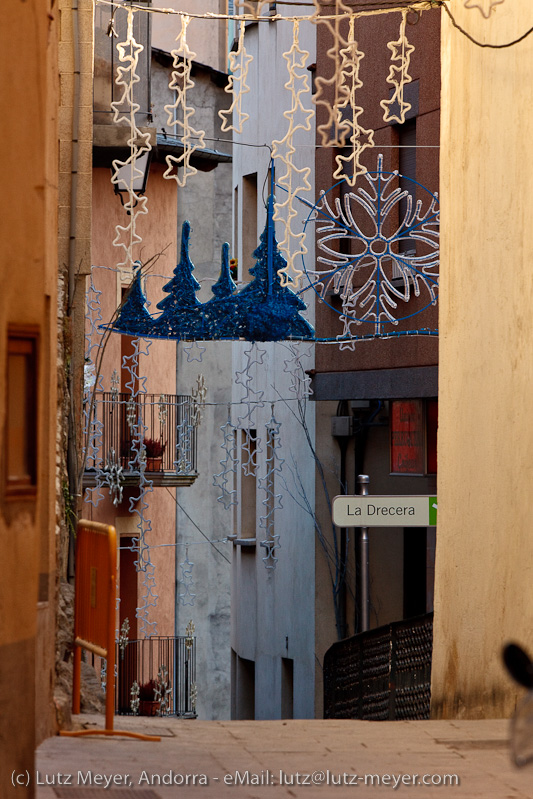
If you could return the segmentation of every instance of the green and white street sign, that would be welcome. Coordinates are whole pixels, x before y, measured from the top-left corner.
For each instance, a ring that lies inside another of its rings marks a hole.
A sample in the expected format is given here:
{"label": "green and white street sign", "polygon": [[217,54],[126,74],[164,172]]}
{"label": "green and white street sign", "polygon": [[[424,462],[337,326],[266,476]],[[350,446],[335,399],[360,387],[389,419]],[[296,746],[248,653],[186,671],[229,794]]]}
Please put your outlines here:
{"label": "green and white street sign", "polygon": [[332,512],[334,524],[340,527],[422,527],[435,526],[437,522],[437,497],[424,495],[405,496],[367,495],[346,496],[336,496],[333,500]]}

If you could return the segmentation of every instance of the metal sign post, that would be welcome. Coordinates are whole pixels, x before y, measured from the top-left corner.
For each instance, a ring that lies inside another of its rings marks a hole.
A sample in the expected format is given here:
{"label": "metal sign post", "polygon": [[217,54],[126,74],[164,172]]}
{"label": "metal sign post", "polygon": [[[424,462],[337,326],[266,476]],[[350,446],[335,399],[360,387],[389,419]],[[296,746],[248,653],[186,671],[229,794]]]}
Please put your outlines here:
{"label": "metal sign post", "polygon": [[361,530],[359,545],[360,575],[361,632],[369,629],[369,546],[368,527],[426,527],[437,526],[437,497],[426,495],[403,496],[379,495],[369,496],[369,475],[359,475],[357,480],[361,490],[358,496],[341,495],[334,497],[332,505],[332,518],[335,525],[342,528],[357,527]]}
{"label": "metal sign post", "polygon": [[[360,595],[361,617],[361,632],[369,630],[369,607],[370,603],[369,590],[369,547],[368,526],[362,526],[360,537]],[[357,479],[360,487],[360,496],[368,496],[369,486],[369,475],[359,475]]]}

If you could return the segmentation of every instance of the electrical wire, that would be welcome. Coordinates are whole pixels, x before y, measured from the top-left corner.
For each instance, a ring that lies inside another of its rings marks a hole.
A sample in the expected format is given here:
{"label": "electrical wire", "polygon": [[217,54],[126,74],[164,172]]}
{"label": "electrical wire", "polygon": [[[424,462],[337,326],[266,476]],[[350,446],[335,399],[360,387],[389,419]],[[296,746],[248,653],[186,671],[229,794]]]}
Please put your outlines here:
{"label": "electrical wire", "polygon": [[524,34],[513,40],[502,44],[485,43],[477,40],[463,28],[458,24],[444,0],[437,0],[439,5],[443,7],[453,26],[470,41],[477,46],[482,48],[497,49],[504,49],[516,45],[533,33],[533,26],[527,30]]}
{"label": "electrical wire", "polygon": [[[301,16],[284,16],[280,14],[258,16],[253,14],[225,14],[212,12],[198,13],[180,10],[150,6],[142,6],[136,5],[132,2],[126,2],[120,3],[115,0],[96,0],[96,3],[119,8],[121,7],[147,13],[181,16],[185,15],[193,19],[202,19],[224,21],[232,20],[236,21],[265,22],[270,23],[276,21],[308,21],[317,22],[335,20],[346,18],[348,12],[344,11],[336,14],[329,14],[317,13],[317,6],[313,15]],[[437,6],[440,0],[418,0],[414,2],[407,0],[379,0],[371,10],[367,5],[354,5],[350,8],[363,9],[352,12],[355,17],[371,16],[399,12],[408,8],[413,11],[419,11],[428,10]],[[327,6],[319,6],[318,11],[322,8]]]}
{"label": "electrical wire", "polygon": [[168,487],[165,487],[167,491],[173,499],[178,507],[185,515],[193,525],[200,533],[204,537],[208,543],[210,543],[220,556],[229,563],[231,563],[230,559],[226,557],[226,555],[218,549],[205,533],[201,529],[183,507],[172,493]]}

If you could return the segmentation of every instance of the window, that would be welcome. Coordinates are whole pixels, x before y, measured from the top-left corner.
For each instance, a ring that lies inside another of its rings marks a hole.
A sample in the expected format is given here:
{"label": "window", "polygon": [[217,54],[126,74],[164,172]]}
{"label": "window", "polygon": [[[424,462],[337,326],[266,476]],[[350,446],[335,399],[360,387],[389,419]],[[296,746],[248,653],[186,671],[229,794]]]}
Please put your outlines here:
{"label": "window", "polygon": [[242,260],[243,264],[241,278],[244,282],[248,282],[250,279],[248,272],[256,263],[253,254],[258,245],[257,218],[257,173],[253,173],[243,177],[242,190]]}
{"label": "window", "polygon": [[434,399],[391,400],[390,411],[390,437],[391,473],[418,475],[436,474],[437,468],[437,437],[438,415],[438,400]]}
{"label": "window", "polygon": [[232,649],[232,719],[245,720],[255,719],[255,662],[238,656],[236,652]]}
{"label": "window", "polygon": [[[416,118],[407,120],[403,125],[398,126],[399,162],[399,187],[402,192],[406,190],[407,194],[399,201],[399,222],[401,223],[405,217],[408,205],[408,194],[412,199],[412,209],[416,203],[416,157]],[[408,238],[399,240],[399,252],[408,255],[416,255],[415,243],[413,239]]]}
{"label": "window", "polygon": [[6,437],[5,441],[6,487],[6,498],[26,498],[35,496],[37,489],[37,373],[38,351],[38,329],[10,326],[8,330],[6,387]]}
{"label": "window", "polygon": [[294,690],[294,660],[283,656],[281,659],[281,719],[290,719],[294,718],[293,696]]}

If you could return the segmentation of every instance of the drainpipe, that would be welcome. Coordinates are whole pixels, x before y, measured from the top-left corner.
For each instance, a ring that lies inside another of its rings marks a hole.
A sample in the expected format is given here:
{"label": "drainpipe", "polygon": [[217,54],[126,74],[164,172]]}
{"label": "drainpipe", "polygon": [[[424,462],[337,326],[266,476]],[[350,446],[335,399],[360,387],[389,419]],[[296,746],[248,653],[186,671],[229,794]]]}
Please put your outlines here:
{"label": "drainpipe", "polygon": [[[347,558],[347,528],[340,528],[340,542],[339,550],[340,562],[339,567],[340,577],[337,596],[338,608],[339,632],[341,639],[347,637],[347,595],[346,580]],[[346,437],[337,437],[340,450],[340,478],[342,495],[347,495],[346,474],[346,459],[349,439]]]}
{"label": "drainpipe", "polygon": [[[76,286],[76,267],[75,263],[76,249],[76,218],[78,183],[80,95],[80,57],[79,34],[78,0],[72,0],[73,48],[74,69],[73,74],[74,81],[71,148],[70,215],[68,277],[68,300],[67,313],[72,322],[74,311],[74,297]],[[71,357],[71,364],[68,377],[70,400],[70,411],[68,419],[68,434],[67,467],[69,482],[69,492],[77,512],[78,484],[78,465],[75,418],[76,400],[77,396],[75,378],[77,373],[75,359]],[[74,539],[72,533],[69,533],[69,548],[67,574],[68,579],[72,581],[74,577]],[[75,341],[74,332],[71,328],[71,335]]]}
{"label": "drainpipe", "polygon": [[[359,546],[360,554],[360,631],[365,633],[369,628],[369,548],[368,527],[360,527],[360,534]],[[360,495],[367,496],[368,492],[369,476],[360,474],[357,479],[360,486]]]}
{"label": "drainpipe", "polygon": [[[179,605],[179,567],[180,563],[179,558],[179,518],[178,495],[178,487],[174,487],[175,507],[175,536],[174,559],[175,592],[174,603],[174,684],[175,688],[174,694],[174,701],[176,709],[178,700],[177,693],[177,687],[179,683],[179,671],[178,664],[180,649],[178,640],[179,634],[179,615],[178,611]],[[175,349],[175,394],[179,396],[179,348],[176,342]],[[178,213],[180,202],[180,192],[178,188]],[[173,454],[177,457],[176,453]]]}
{"label": "drainpipe", "polygon": [[79,153],[80,81],[80,62],[78,0],[72,0],[73,42],[73,49],[74,69],[73,76],[74,80],[73,103],[72,130],[71,165],[70,229],[69,234],[69,311],[72,311],[75,288],[75,280],[76,274],[74,261],[76,240],[76,220],[78,177]]}
{"label": "drainpipe", "polygon": [[[362,598],[365,594],[362,584],[365,579],[362,557],[364,546],[363,542],[365,534],[364,528],[355,528],[354,533],[355,579],[354,594],[356,598],[354,605],[354,632],[361,632],[368,629],[368,608],[365,609]],[[355,432],[354,455],[355,494],[363,494],[360,478],[364,472],[365,457],[368,435],[368,425],[365,419],[359,419],[357,428]],[[369,533],[366,529],[366,538]]]}
{"label": "drainpipe", "polygon": [[[372,401],[359,401],[358,408],[352,406],[352,412],[361,414],[356,421],[354,449],[354,470],[355,482],[354,493],[363,495],[368,494],[368,476],[364,474],[365,468],[365,458],[367,446],[369,429],[373,427],[380,427],[388,424],[380,421],[374,421],[383,408],[383,400],[377,400],[377,404],[372,411]],[[355,596],[359,598],[355,603],[354,631],[359,632],[369,630],[369,616],[370,604],[369,597],[368,552],[369,543],[368,534],[368,528],[357,528],[354,540],[356,569],[356,575]]]}
{"label": "drainpipe", "polygon": [[[177,487],[175,487],[175,536],[174,559],[174,579],[175,585],[174,608],[174,687],[173,700],[175,709],[177,710],[178,704],[178,699],[179,671],[178,667],[179,651],[180,651],[178,642],[179,628],[178,605],[179,583],[179,558],[178,545],[179,541],[178,498]],[[175,349],[176,356],[175,363],[175,392],[178,396],[178,376],[179,372],[178,355],[178,345],[176,342]],[[175,458],[177,453],[174,453]]]}
{"label": "drainpipe", "polygon": [[[346,528],[339,528],[339,557],[337,590],[335,599],[337,611],[336,617],[339,640],[347,637],[347,591],[346,587],[347,551],[348,536]],[[340,401],[338,407],[336,416],[332,417],[332,435],[337,441],[340,451],[340,488],[342,496],[347,494],[346,464],[348,446],[353,427],[353,419],[349,413],[346,401]]]}

